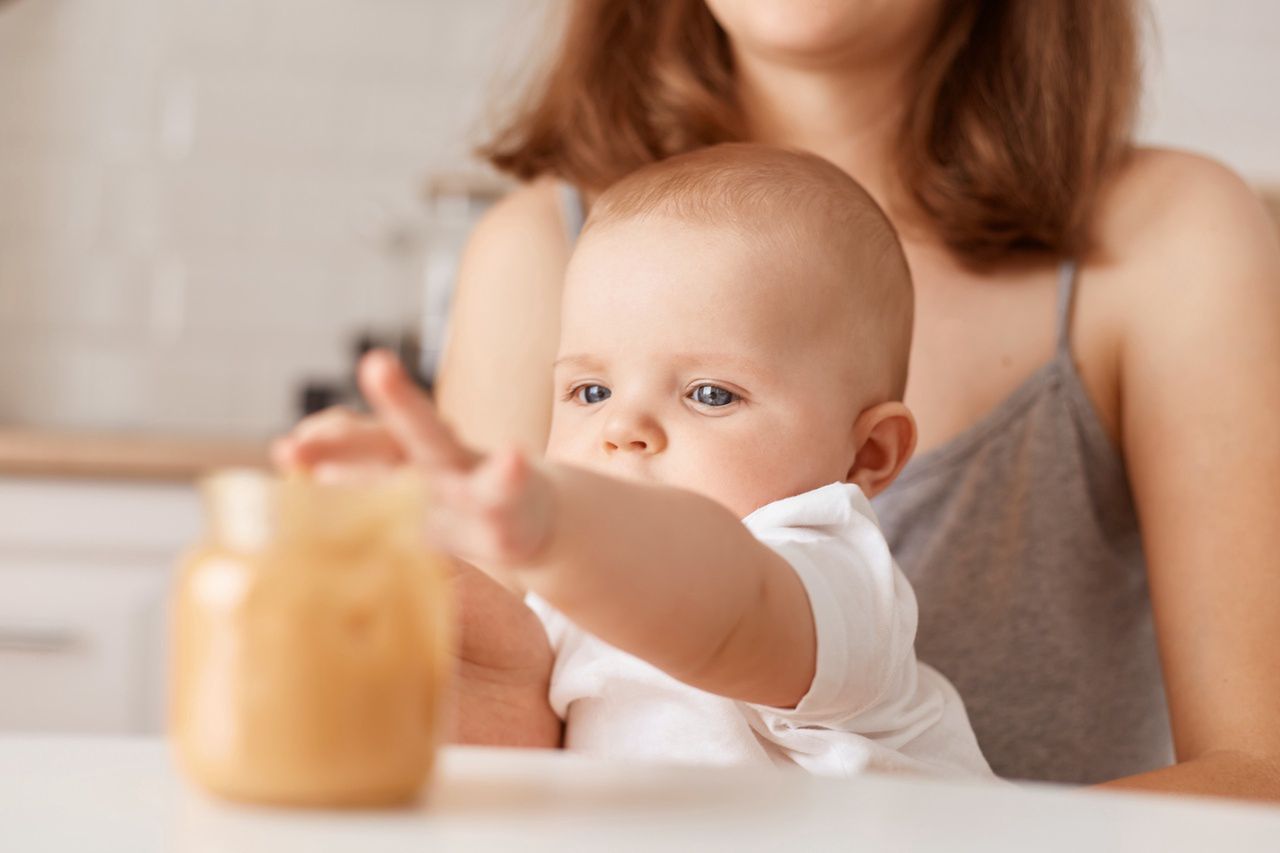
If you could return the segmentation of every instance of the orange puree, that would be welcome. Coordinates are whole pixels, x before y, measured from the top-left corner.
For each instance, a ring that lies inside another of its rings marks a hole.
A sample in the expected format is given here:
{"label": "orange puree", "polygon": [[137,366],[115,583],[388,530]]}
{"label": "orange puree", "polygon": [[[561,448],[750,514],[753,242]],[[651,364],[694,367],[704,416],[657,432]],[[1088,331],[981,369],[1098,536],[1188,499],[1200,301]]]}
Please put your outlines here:
{"label": "orange puree", "polygon": [[237,800],[311,806],[370,806],[412,801],[431,767],[440,730],[439,703],[449,668],[443,564],[421,541],[424,499],[421,485],[408,474],[357,485],[320,485],[301,477],[282,480],[251,472],[224,472],[203,482],[210,523],[204,540],[185,559],[176,593],[171,691],[171,732],[183,770],[210,791]]}

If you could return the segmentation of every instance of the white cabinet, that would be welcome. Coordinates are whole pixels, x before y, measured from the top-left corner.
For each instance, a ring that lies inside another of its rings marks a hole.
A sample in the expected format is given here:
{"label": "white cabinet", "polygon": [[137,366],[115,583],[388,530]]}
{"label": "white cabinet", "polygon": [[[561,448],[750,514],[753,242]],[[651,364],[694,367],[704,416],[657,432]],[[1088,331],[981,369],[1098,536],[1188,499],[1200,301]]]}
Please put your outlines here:
{"label": "white cabinet", "polygon": [[33,731],[135,732],[156,730],[158,723],[156,654],[163,642],[162,605],[166,575],[156,567],[121,567],[70,561],[18,563],[7,560],[0,568],[0,683],[4,697],[0,705],[0,728]]}
{"label": "white cabinet", "polygon": [[159,731],[163,722],[165,669],[167,664],[167,600],[179,555],[198,536],[200,512],[195,488],[189,485],[36,478],[0,478],[0,731],[68,731],[130,733]]}

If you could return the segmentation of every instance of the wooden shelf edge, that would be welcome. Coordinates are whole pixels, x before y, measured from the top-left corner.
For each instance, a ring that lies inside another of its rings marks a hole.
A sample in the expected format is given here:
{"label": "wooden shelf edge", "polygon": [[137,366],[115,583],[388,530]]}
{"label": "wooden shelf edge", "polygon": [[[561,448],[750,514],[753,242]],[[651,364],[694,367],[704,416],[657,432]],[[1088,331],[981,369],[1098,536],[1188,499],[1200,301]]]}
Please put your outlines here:
{"label": "wooden shelf edge", "polygon": [[269,465],[268,444],[263,440],[61,432],[8,428],[0,428],[0,475],[76,477],[176,481],[193,480],[214,469],[234,467],[264,468]]}

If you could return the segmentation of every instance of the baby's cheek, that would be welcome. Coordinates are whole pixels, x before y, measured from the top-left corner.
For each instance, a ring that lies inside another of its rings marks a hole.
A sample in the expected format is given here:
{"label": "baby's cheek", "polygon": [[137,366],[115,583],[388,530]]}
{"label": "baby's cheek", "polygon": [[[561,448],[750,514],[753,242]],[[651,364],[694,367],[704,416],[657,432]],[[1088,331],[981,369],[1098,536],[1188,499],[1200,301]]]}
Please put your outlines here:
{"label": "baby's cheek", "polygon": [[581,469],[593,471],[610,475],[616,475],[616,473],[610,470],[606,460],[602,460],[579,451],[575,452],[572,448],[561,447],[553,449],[549,447],[544,455],[546,461],[556,464],[570,466]]}
{"label": "baby's cheek", "polygon": [[749,454],[735,454],[734,458],[725,460],[723,469],[730,472],[724,479],[723,486],[726,497],[721,501],[743,516],[769,503],[819,488],[844,479],[843,460],[836,450],[838,442],[833,439],[825,441],[817,434],[810,436],[800,435],[793,439],[780,429],[766,447],[757,447]]}
{"label": "baby's cheek", "polygon": [[582,464],[584,453],[581,447],[584,443],[584,437],[581,429],[575,430],[572,424],[566,423],[564,418],[554,417],[552,423],[544,453],[546,459],[553,462],[568,464]]}
{"label": "baby's cheek", "polygon": [[708,484],[707,490],[713,498],[733,510],[740,518],[758,508],[788,495],[791,482],[794,478],[791,463],[785,458],[770,451],[753,453],[730,452],[722,455],[714,469],[717,473]]}
{"label": "baby's cheek", "polygon": [[550,462],[561,463],[572,463],[573,461],[565,450],[562,443],[551,440],[548,443],[544,453],[544,458]]}

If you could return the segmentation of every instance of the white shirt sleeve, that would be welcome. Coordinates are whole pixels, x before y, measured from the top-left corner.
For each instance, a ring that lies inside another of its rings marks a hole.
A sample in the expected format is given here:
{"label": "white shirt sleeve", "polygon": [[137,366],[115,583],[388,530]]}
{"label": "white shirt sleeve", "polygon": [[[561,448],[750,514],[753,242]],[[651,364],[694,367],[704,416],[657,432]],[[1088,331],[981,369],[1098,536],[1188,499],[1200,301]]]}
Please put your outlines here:
{"label": "white shirt sleeve", "polygon": [[763,506],[742,521],[755,536],[782,556],[800,577],[812,609],[818,644],[814,680],[795,708],[783,709],[746,703],[698,690],[583,631],[535,595],[526,598],[543,623],[556,655],[549,693],[552,708],[566,723],[566,748],[618,758],[724,764],[767,762],[797,765],[820,775],[847,776],[869,769],[990,776],[955,690],[939,674],[916,662],[913,647],[917,613],[914,595],[889,553],[869,503],[856,486],[838,483]]}
{"label": "white shirt sleeve", "polygon": [[[745,518],[744,523],[759,540],[779,553],[795,570],[806,591],[813,614],[817,644],[816,672],[809,690],[793,710],[751,706],[769,714],[782,716],[795,725],[858,730],[874,725],[875,709],[884,704],[892,706],[916,691],[916,663],[913,646],[917,622],[917,604],[910,585],[893,560],[869,503],[857,485],[834,483],[822,488],[766,505]],[[857,718],[863,725],[850,726]]]}

